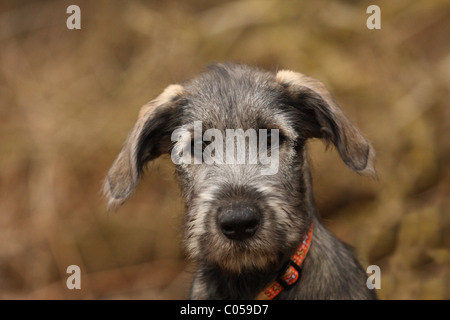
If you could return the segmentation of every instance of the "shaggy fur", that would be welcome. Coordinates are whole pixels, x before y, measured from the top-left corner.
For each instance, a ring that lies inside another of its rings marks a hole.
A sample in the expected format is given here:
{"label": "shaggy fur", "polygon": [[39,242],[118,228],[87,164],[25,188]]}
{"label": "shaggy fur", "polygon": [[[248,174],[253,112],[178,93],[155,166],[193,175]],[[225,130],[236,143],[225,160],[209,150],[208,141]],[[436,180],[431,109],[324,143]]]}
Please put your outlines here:
{"label": "shaggy fur", "polygon": [[[345,164],[357,173],[375,175],[373,164],[374,152],[370,144],[351,123],[321,82],[302,74],[290,71],[268,72],[238,64],[217,64],[196,78],[182,85],[171,85],[159,96],[144,106],[120,153],[108,173],[104,187],[110,206],[118,206],[131,195],[147,162],[172,149],[171,133],[178,128],[192,134],[194,121],[201,121],[203,130],[214,128],[224,132],[228,129],[278,129],[280,134],[279,143],[279,170],[274,175],[261,175],[261,163],[249,165],[183,164],[175,165],[185,205],[184,243],[188,255],[199,264],[189,296],[194,299],[254,299],[265,286],[274,281],[282,266],[293,253],[312,222],[314,226],[311,247],[302,266],[302,276],[291,291],[284,290],[277,298],[282,299],[374,299],[376,294],[366,286],[367,277],[349,247],[333,236],[320,222],[313,198],[308,156],[305,143],[309,138],[319,138],[335,146]],[[230,239],[221,229],[218,216],[235,204],[244,204],[258,214],[259,221],[255,234],[243,240]]]}

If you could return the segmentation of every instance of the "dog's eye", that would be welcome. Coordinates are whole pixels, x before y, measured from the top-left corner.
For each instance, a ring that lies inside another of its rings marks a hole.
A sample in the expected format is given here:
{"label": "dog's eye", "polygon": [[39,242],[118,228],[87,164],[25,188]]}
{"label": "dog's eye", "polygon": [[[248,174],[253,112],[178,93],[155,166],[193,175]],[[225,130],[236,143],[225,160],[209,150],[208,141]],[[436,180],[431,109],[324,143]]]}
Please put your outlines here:
{"label": "dog's eye", "polygon": [[276,137],[278,137],[278,146],[281,146],[282,144],[285,140],[285,136],[282,135],[278,129],[277,133],[279,133],[275,136],[272,136],[272,130],[267,130],[267,149],[271,149],[274,145],[276,141]]}
{"label": "dog's eye", "polygon": [[203,152],[206,146],[206,144],[203,140],[199,139],[192,139],[191,142],[191,154],[193,158],[195,155],[195,150],[197,150],[197,154],[201,157],[201,155]]}
{"label": "dog's eye", "polygon": [[268,131],[267,136],[267,143],[270,144],[271,144],[272,135],[271,131]]}

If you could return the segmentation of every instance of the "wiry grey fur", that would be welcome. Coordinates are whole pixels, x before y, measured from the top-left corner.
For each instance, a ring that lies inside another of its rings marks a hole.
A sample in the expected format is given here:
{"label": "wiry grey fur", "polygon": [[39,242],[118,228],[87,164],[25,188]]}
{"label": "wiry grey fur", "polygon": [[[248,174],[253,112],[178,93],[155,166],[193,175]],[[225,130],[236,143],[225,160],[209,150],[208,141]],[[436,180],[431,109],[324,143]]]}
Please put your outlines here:
{"label": "wiry grey fur", "polygon": [[[303,265],[302,277],[292,290],[285,290],[276,298],[283,299],[374,299],[376,294],[366,286],[366,275],[349,247],[333,236],[319,221],[313,197],[307,151],[305,145],[306,139],[319,138],[335,145],[345,164],[358,173],[375,174],[373,166],[374,152],[369,143],[349,121],[322,83],[299,73],[288,71],[273,73],[237,64],[220,64],[210,67],[208,71],[183,85],[171,85],[161,95],[144,106],[119,155],[108,173],[104,187],[110,206],[120,205],[131,195],[147,162],[172,149],[170,134],[179,127],[191,133],[193,121],[202,121],[203,131],[211,128],[224,129],[280,129],[279,170],[275,175],[260,175],[260,164],[249,165],[183,164],[176,166],[186,210],[184,232],[184,242],[188,255],[199,264],[189,296],[194,299],[253,299],[269,284],[274,281],[284,263],[290,258],[312,222],[314,226],[311,246]],[[258,212],[260,220],[256,233],[247,240],[230,240],[222,232],[218,224],[218,214],[232,203],[244,203]]]}

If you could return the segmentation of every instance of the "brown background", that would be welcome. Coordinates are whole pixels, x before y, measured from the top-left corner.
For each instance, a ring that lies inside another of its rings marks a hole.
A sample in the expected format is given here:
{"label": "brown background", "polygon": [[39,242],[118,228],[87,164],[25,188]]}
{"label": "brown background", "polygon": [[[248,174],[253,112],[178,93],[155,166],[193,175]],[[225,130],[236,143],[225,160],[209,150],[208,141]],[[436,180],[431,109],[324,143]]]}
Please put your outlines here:
{"label": "brown background", "polygon": [[[225,61],[243,62],[273,70],[285,68],[302,72],[322,80],[334,94],[349,117],[371,141],[377,152],[378,181],[358,176],[345,167],[334,150],[327,151],[320,141],[310,142],[316,199],[325,224],[340,238],[354,246],[364,267],[374,263],[381,267],[381,289],[377,292],[381,299],[449,299],[450,239],[449,233],[450,129],[449,87],[450,83],[450,7],[447,1],[377,1],[381,9],[382,30],[366,29],[367,7],[375,1],[299,1],[270,0],[214,1],[1,1],[0,9],[0,299],[74,299],[113,298],[185,299],[192,268],[186,261],[180,241],[183,209],[169,156],[153,162],[130,201],[114,213],[106,213],[106,204],[99,192],[102,180],[136,118],[140,106],[155,97],[169,84],[183,81],[202,71],[209,63]],[[66,267],[73,264],[81,266],[82,290],[69,291],[66,287]],[[81,7],[81,30],[68,30],[66,9],[72,3]]]}

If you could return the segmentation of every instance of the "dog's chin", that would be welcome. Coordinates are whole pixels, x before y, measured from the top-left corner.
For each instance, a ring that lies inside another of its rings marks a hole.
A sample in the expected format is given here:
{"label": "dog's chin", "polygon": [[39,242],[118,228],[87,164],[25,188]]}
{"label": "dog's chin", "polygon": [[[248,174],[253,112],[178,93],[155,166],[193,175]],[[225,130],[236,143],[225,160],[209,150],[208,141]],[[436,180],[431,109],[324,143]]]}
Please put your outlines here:
{"label": "dog's chin", "polygon": [[280,261],[284,246],[280,247],[279,243],[272,241],[265,241],[261,235],[242,241],[231,240],[221,236],[206,234],[199,236],[187,236],[184,242],[185,248],[189,258],[198,263],[213,266],[227,273],[237,275],[249,272],[265,272],[270,271],[278,266]]}
{"label": "dog's chin", "polygon": [[249,250],[246,248],[230,248],[227,250],[223,250],[225,248],[221,248],[222,250],[217,250],[215,254],[209,256],[210,262],[225,272],[232,274],[240,274],[250,272],[262,272],[267,271],[274,267],[277,264],[279,257],[271,252],[257,251],[257,252]]}
{"label": "dog's chin", "polygon": [[275,265],[275,261],[271,261],[265,257],[258,256],[254,257],[248,257],[244,256],[239,258],[240,257],[231,258],[226,261],[220,262],[217,266],[226,272],[232,274],[239,274],[255,272],[265,272],[271,269]]}

